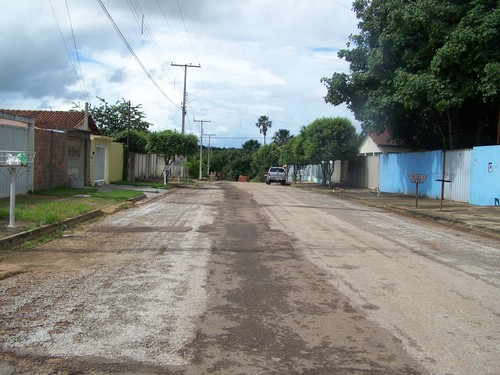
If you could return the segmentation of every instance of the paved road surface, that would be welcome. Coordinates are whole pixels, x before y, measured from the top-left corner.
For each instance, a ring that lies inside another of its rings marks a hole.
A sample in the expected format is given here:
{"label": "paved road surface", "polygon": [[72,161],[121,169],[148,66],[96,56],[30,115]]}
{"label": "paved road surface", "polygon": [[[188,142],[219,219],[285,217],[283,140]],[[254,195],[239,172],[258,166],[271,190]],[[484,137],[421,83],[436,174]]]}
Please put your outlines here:
{"label": "paved road surface", "polygon": [[197,189],[178,189],[135,209],[121,211],[28,252],[19,254],[0,254],[0,266],[12,270],[11,277],[0,281],[0,374],[60,373],[195,374],[354,374],[358,373],[391,374],[498,374],[500,359],[500,246],[487,238],[476,237],[448,228],[412,220],[333,197],[275,185],[236,183],[216,183]]}

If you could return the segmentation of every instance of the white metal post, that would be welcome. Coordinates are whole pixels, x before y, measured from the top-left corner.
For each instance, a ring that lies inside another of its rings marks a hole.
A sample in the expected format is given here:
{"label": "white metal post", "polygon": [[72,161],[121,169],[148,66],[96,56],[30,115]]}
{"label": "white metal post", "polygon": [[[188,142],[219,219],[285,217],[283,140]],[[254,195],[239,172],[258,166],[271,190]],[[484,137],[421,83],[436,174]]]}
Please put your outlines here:
{"label": "white metal post", "polygon": [[9,213],[10,211],[9,227],[14,227],[15,225],[15,208],[16,186],[16,176],[17,168],[15,167],[8,167],[11,178],[10,185],[10,202]]}

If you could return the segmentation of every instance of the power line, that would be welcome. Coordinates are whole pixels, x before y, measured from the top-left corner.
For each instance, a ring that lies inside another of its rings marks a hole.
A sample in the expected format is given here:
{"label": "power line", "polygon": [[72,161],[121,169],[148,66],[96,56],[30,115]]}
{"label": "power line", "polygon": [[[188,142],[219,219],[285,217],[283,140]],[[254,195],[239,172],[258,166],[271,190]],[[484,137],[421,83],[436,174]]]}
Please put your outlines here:
{"label": "power line", "polygon": [[57,26],[63,43],[68,56],[70,62],[73,68],[75,75],[78,81],[80,78],[76,68],[71,57],[71,55],[65,40],[54,9],[51,0],[49,0],[49,1],[54,17]]}
{"label": "power line", "polygon": [[158,63],[161,69],[170,80],[175,80],[175,78],[172,74],[172,71],[166,61],[170,61],[166,54],[159,45],[149,25],[146,17],[143,12],[139,3],[137,0],[127,0],[130,8],[139,28],[141,31],[141,35],[148,45],[154,57]]}
{"label": "power line", "polygon": [[90,100],[87,90],[83,73],[81,65],[75,36],[72,24],[72,22],[69,8],[68,1],[66,0],[65,2],[68,15],[69,22],[74,45],[75,49],[75,52],[81,76],[82,82],[87,99],[88,103]]}
{"label": "power line", "polygon": [[350,8],[344,4],[343,4],[336,0],[333,0],[334,2],[343,7],[351,11],[352,11],[352,8]]}
{"label": "power line", "polygon": [[194,49],[190,36],[190,35],[187,29],[185,22],[180,5],[179,0],[177,0],[177,3],[179,11],[184,27],[185,30],[189,40],[192,52],[193,52],[194,56],[198,61],[199,64],[199,60]]}
{"label": "power line", "polygon": [[[69,61],[73,69],[76,79],[82,86],[82,88],[86,95],[88,102],[89,96],[84,82],[83,75],[84,74],[79,75],[76,67],[72,58],[71,54],[67,45],[55,11],[53,6],[51,0],[49,0],[49,2],[59,33],[65,49],[67,53]],[[82,72],[81,67],[80,65],[80,72]]]}
{"label": "power line", "polygon": [[[235,112],[242,114],[246,116],[257,117],[261,116],[262,114],[249,113],[241,110],[237,108],[228,106],[208,99],[197,96],[198,98],[215,105],[229,110]],[[284,123],[292,123],[297,125],[298,124],[299,125],[303,123],[303,121],[299,120],[273,116],[272,120],[273,122]],[[195,96],[197,95],[192,95]]]}
{"label": "power line", "polygon": [[170,99],[160,87],[151,75],[147,70],[134,51],[120,30],[110,14],[101,0],[97,0],[101,6],[103,10],[119,35],[125,45],[136,61],[150,80],[158,89],[163,95],[167,99],[174,105],[177,107],[180,107],[176,104]]}
{"label": "power line", "polygon": [[172,28],[169,23],[165,13],[161,5],[159,0],[157,0],[157,4],[168,26],[180,50],[187,60],[189,60],[187,56],[177,38]]}

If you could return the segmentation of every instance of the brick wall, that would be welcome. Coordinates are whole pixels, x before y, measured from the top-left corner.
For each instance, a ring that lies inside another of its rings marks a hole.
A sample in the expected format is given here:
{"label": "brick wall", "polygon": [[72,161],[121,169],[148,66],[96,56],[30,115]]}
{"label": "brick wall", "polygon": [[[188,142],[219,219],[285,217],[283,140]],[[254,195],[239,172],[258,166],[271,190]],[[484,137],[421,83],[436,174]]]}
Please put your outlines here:
{"label": "brick wall", "polygon": [[34,189],[37,190],[52,188],[67,185],[68,181],[67,176],[67,134],[59,132],[51,131],[37,128],[35,131],[35,153],[36,151],[34,174]]}

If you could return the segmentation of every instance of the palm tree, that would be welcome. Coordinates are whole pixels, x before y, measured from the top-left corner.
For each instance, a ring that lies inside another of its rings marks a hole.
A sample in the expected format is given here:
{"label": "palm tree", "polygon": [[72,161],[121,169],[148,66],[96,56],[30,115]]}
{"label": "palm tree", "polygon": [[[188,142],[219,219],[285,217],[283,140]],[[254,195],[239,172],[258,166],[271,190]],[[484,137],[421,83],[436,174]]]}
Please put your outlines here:
{"label": "palm tree", "polygon": [[279,147],[283,146],[292,136],[290,135],[290,131],[286,129],[280,129],[275,132],[273,137],[272,139],[275,144]]}
{"label": "palm tree", "polygon": [[272,127],[272,123],[267,116],[260,116],[256,125],[259,129],[261,134],[263,134],[264,140],[264,145],[266,145],[266,138],[267,130]]}

